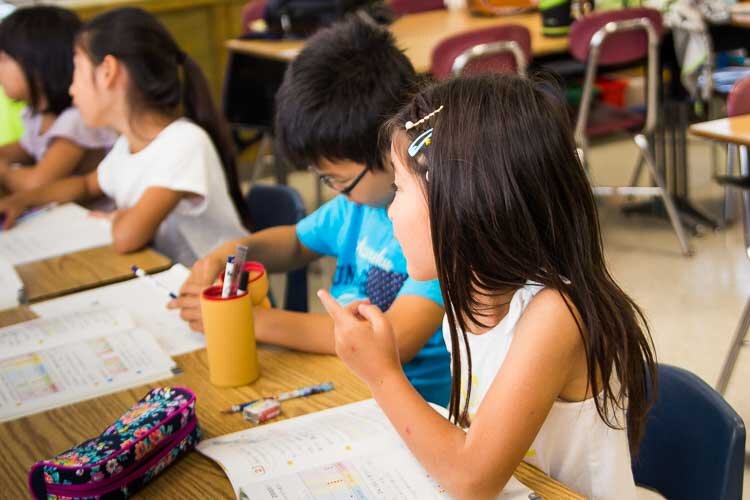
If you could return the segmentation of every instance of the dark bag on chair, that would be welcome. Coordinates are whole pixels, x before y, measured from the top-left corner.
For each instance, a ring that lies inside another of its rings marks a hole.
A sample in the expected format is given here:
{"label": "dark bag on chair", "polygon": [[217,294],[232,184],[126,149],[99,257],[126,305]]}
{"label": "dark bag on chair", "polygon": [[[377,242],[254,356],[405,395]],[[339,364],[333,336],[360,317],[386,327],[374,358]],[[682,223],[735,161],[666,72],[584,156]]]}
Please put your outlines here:
{"label": "dark bag on chair", "polygon": [[377,22],[388,22],[388,13],[382,2],[375,0],[268,0],[264,13],[264,18],[269,32],[280,34],[285,37],[298,38],[309,36],[318,29],[329,25],[349,13],[364,8],[366,13]]}

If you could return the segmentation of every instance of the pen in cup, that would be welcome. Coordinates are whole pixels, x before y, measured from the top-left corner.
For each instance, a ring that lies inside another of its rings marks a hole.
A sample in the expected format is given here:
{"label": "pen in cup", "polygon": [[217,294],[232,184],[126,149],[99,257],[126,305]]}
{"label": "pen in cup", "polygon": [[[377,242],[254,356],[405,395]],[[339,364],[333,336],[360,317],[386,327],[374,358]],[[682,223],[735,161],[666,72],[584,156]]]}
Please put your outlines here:
{"label": "pen in cup", "polygon": [[222,290],[221,298],[228,298],[230,295],[232,287],[232,277],[234,269],[234,264],[235,258],[232,254],[227,259]]}

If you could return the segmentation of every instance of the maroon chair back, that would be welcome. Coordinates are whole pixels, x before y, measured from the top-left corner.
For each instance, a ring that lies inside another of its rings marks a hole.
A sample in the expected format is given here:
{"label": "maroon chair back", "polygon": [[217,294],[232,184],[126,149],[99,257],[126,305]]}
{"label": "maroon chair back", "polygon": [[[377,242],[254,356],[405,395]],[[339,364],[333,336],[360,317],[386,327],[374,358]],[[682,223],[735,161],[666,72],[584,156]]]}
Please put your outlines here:
{"label": "maroon chair back", "polygon": [[443,0],[392,0],[388,3],[396,15],[399,16],[433,10],[444,9],[445,5]]}
{"label": "maroon chair back", "polygon": [[727,99],[727,113],[729,117],[746,114],[750,114],[750,77],[745,77],[735,83],[730,92]]}
{"label": "maroon chair back", "polygon": [[[576,21],[572,24],[569,36],[570,46],[570,52],[579,62],[587,62],[591,39],[597,31],[608,23],[643,18],[648,18],[656,31],[657,36],[661,36],[663,29],[661,14],[657,10],[646,8],[631,8],[590,14]],[[632,31],[616,33],[608,36],[601,47],[599,61],[600,65],[608,65],[625,64],[637,61],[646,57],[648,49],[648,42],[646,33],[640,29]]]}
{"label": "maroon chair back", "polygon": [[246,33],[250,31],[250,25],[257,20],[263,19],[263,14],[268,0],[251,0],[245,4],[242,10],[242,33]]}
{"label": "maroon chair back", "polygon": [[[441,41],[432,51],[430,72],[437,79],[443,79],[450,76],[455,59],[466,50],[481,44],[502,41],[514,41],[522,48],[527,65],[532,59],[530,32],[523,26],[509,24],[470,31],[449,37]],[[470,61],[461,74],[475,74],[485,72],[496,72],[505,73],[518,71],[515,58],[509,53],[499,53]]]}

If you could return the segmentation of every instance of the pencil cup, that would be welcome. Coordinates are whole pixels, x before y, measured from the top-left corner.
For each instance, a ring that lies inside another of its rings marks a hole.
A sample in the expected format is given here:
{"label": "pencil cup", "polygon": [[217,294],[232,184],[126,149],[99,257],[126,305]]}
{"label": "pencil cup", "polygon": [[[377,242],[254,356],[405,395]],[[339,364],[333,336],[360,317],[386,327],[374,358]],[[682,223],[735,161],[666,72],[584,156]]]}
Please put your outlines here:
{"label": "pencil cup", "polygon": [[200,299],[207,348],[210,382],[216,386],[231,387],[249,384],[258,378],[259,372],[250,295],[246,293],[225,298],[221,298],[222,286],[211,286],[203,291]]}
{"label": "pencil cup", "polygon": [[268,276],[264,266],[258,262],[246,262],[243,270],[249,272],[248,285],[250,293],[250,298],[254,306],[261,307],[270,308],[271,304],[268,298],[269,286]]}
{"label": "pencil cup", "polygon": [[[268,298],[269,288],[269,282],[267,273],[265,267],[259,262],[250,261],[245,263],[242,270],[248,272],[248,287],[250,294],[250,299],[254,307],[271,308],[271,304]],[[223,284],[223,273],[220,277],[220,283]]]}

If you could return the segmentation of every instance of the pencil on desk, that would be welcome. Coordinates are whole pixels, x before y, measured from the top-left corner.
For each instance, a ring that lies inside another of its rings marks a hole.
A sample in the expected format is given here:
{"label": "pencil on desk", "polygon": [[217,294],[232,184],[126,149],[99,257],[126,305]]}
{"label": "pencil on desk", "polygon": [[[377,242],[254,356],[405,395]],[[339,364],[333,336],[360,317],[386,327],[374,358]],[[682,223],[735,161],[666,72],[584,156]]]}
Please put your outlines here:
{"label": "pencil on desk", "polygon": [[245,407],[263,399],[275,399],[279,401],[284,401],[297,398],[304,397],[333,390],[334,386],[332,382],[326,382],[320,384],[304,387],[276,395],[258,399],[239,404],[233,405],[220,413],[229,414],[241,412]]}

